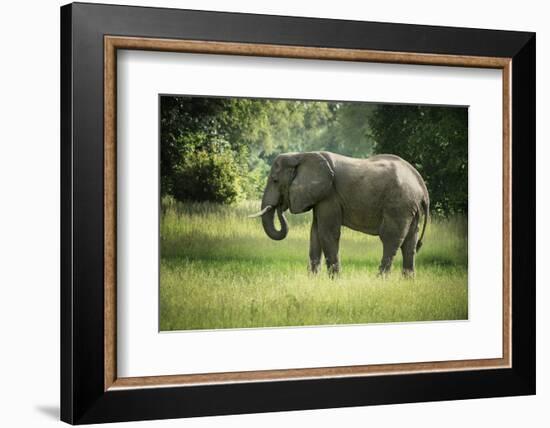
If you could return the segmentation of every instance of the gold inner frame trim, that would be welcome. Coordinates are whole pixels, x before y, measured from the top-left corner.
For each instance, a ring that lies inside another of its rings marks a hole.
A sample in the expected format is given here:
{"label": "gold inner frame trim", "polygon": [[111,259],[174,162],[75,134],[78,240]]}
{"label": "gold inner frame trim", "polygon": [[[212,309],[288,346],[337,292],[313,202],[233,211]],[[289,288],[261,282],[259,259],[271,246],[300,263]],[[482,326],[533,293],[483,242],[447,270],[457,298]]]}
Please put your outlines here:
{"label": "gold inner frame trim", "polygon": [[[349,377],[414,373],[507,368],[511,367],[511,276],[512,272],[511,259],[511,194],[512,176],[511,153],[511,58],[429,54],[278,45],[130,37],[104,36],[104,386],[104,390],[152,387],[187,386],[210,384]],[[502,70],[503,92],[503,301],[503,341],[502,358],[391,364],[272,370],[121,378],[117,377],[116,356],[117,327],[116,318],[116,224],[116,191],[117,187],[116,152],[116,115],[117,49],[271,57],[347,61],[490,68]]]}

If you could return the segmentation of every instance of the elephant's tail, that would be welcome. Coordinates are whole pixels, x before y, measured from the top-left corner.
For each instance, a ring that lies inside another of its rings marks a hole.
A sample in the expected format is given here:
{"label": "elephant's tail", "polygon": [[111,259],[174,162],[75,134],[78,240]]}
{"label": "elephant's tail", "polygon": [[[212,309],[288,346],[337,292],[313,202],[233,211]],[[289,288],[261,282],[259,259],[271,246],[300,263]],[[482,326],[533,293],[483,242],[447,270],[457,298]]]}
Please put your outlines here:
{"label": "elephant's tail", "polygon": [[422,246],[422,240],[423,240],[429,216],[429,200],[426,198],[421,202],[422,208],[424,212],[424,220],[423,227],[420,238],[417,242],[416,249],[417,253],[419,251]]}

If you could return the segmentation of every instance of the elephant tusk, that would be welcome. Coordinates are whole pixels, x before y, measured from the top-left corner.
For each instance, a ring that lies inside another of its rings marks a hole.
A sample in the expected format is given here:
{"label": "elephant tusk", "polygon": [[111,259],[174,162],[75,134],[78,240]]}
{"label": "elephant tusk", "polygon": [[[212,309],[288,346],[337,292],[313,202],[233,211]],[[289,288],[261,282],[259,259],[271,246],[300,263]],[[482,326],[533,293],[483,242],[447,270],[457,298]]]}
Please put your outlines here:
{"label": "elephant tusk", "polygon": [[249,215],[248,218],[254,218],[259,217],[263,215],[267,212],[273,209],[273,208],[270,204],[263,209],[257,213]]}

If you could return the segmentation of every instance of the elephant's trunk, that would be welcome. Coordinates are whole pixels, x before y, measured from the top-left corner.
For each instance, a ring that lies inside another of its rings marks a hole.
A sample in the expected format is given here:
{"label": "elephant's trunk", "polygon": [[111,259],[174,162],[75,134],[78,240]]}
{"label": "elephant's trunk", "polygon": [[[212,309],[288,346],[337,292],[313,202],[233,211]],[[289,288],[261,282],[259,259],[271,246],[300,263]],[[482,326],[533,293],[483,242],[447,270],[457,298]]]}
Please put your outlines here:
{"label": "elephant's trunk", "polygon": [[262,224],[265,232],[271,239],[276,240],[280,240],[284,239],[287,235],[288,231],[288,225],[285,217],[282,210],[280,204],[276,209],[279,221],[281,226],[280,230],[276,230],[274,223],[274,218],[275,210],[273,209],[267,210],[262,216]]}

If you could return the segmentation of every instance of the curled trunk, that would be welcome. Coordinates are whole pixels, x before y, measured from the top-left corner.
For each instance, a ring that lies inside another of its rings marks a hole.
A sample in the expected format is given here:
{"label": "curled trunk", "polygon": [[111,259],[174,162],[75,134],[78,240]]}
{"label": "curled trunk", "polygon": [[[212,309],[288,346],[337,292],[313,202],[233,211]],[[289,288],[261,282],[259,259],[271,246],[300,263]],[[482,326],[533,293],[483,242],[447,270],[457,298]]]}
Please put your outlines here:
{"label": "curled trunk", "polygon": [[275,229],[274,220],[275,209],[268,210],[267,212],[262,215],[262,224],[265,232],[271,239],[276,240],[280,240],[284,239],[287,235],[288,231],[288,225],[286,219],[280,206],[277,206],[276,210],[277,212],[278,219],[280,223],[280,230]]}

